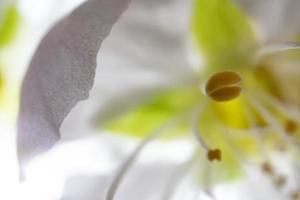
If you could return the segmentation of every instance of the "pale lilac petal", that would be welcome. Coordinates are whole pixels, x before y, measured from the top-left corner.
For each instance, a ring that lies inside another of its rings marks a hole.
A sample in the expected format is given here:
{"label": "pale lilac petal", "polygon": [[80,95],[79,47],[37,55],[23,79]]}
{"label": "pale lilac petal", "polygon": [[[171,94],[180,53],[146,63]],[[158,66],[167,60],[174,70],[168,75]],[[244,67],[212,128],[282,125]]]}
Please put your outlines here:
{"label": "pale lilac petal", "polygon": [[69,15],[52,28],[42,41],[39,46],[33,58],[24,80],[22,88],[20,111],[18,121],[18,154],[21,165],[28,161],[35,155],[48,149],[60,138],[59,130],[63,120],[77,102],[86,99],[93,84],[96,64],[96,57],[101,43],[109,33],[113,25],[118,19],[129,3],[129,0],[91,0],[84,3]]}

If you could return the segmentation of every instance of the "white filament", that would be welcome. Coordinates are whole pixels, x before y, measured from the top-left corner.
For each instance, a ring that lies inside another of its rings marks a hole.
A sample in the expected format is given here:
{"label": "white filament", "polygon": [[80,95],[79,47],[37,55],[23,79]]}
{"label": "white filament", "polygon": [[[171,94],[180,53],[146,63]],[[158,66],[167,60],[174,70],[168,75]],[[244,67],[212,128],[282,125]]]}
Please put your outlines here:
{"label": "white filament", "polygon": [[286,142],[294,147],[298,152],[300,151],[300,147],[289,137],[287,135],[285,131],[279,124],[269,111],[255,98],[254,99],[251,95],[247,95],[248,97],[247,99],[254,105],[265,119],[271,126],[275,131],[277,133],[278,133],[281,138]]}
{"label": "white filament", "polygon": [[207,144],[206,144],[201,136],[201,134],[199,130],[198,124],[202,113],[203,107],[205,107],[206,102],[196,109],[192,119],[192,124],[191,122],[193,136],[194,136],[196,140],[200,147],[207,151],[210,149]]}
{"label": "white filament", "polygon": [[258,60],[263,57],[267,55],[268,55],[279,52],[290,50],[295,50],[300,49],[300,43],[294,42],[283,42],[285,43],[270,44],[266,45],[260,49],[257,53]]}
{"label": "white filament", "polygon": [[148,144],[154,139],[161,135],[165,130],[174,127],[181,120],[184,115],[178,115],[180,116],[168,122],[160,127],[154,131],[146,138],[142,141],[122,165],[117,173],[110,186],[107,193],[106,200],[113,200],[115,196],[116,192],[120,185],[123,179],[141,152],[146,146]]}

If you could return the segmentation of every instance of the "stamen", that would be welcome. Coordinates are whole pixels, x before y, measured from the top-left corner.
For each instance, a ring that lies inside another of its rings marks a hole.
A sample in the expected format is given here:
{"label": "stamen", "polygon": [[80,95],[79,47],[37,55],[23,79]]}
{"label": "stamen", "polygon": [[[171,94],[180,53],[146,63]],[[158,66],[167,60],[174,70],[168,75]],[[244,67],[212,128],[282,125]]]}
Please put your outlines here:
{"label": "stamen", "polygon": [[[204,184],[203,189],[202,193],[203,192],[213,200],[215,200],[216,199],[213,193],[212,188],[212,184],[211,180],[213,171],[209,162],[201,162],[200,164],[204,169],[202,173],[201,172],[201,177],[203,177],[203,182]],[[199,197],[199,192],[198,195]]]}
{"label": "stamen", "polygon": [[279,188],[281,188],[286,184],[287,180],[285,176],[283,175],[278,175],[274,177],[274,184]]}
{"label": "stamen", "polygon": [[119,187],[123,179],[141,152],[146,146],[148,144],[154,139],[161,135],[165,130],[173,127],[177,125],[184,115],[178,115],[180,116],[176,118],[163,125],[159,128],[151,133],[147,138],[143,140],[122,165],[117,173],[110,186],[107,193],[106,200],[113,200],[117,190]]}
{"label": "stamen", "polygon": [[207,157],[209,161],[215,161],[213,160],[221,161],[221,150],[219,149],[212,149],[214,150],[209,150],[207,154]]}
{"label": "stamen", "polygon": [[119,186],[125,175],[128,171],[134,162],[137,158],[140,153],[145,147],[153,138],[154,137],[149,137],[140,144],[135,150],[128,158],[123,164],[120,168],[112,182],[112,183],[109,188],[106,198],[106,200],[113,200],[116,192]]}
{"label": "stamen", "polygon": [[[241,89],[240,84],[242,79],[241,78],[237,73],[230,71],[222,71],[224,72],[219,72],[211,76],[208,80],[205,86],[205,92],[207,96],[208,96],[214,100],[220,102],[232,100],[236,98],[240,95],[241,91]],[[195,132],[194,130],[194,134],[196,137],[200,142],[199,143],[207,150],[208,150],[207,155],[208,160],[211,161],[218,160],[216,161],[221,161],[221,151],[220,149],[207,149],[209,148],[204,144],[203,146],[203,141],[200,137],[200,134],[196,132],[198,130],[197,127]]]}
{"label": "stamen", "polygon": [[250,95],[247,95],[248,98],[247,99],[255,106],[265,119],[282,139],[287,143],[293,146],[298,152],[300,151],[300,147],[297,145],[295,143],[291,138],[286,136],[285,129],[284,131],[280,125],[279,127],[279,125],[274,118],[270,112],[258,101]]}
{"label": "stamen", "polygon": [[267,158],[266,151],[264,144],[263,145],[261,134],[259,134],[259,132],[257,128],[255,128],[255,126],[254,117],[252,113],[246,105],[245,107],[245,111],[247,120],[251,128],[250,127],[250,131],[254,137],[256,141],[259,152],[263,155],[261,156],[266,159]]}
{"label": "stamen", "polygon": [[272,166],[269,162],[264,162],[261,166],[262,171],[266,174],[269,175],[273,176],[274,174],[274,170]]}
{"label": "stamen", "polygon": [[293,200],[299,200],[300,198],[300,190],[293,190],[295,191],[291,191],[290,195],[290,199]]}
{"label": "stamen", "polygon": [[273,44],[265,45],[263,48],[258,51],[257,56],[257,60],[259,60],[263,57],[267,55],[269,55],[275,53],[289,50],[293,50],[300,49],[300,43],[294,42],[283,42],[285,43]]}
{"label": "stamen", "polygon": [[198,152],[195,152],[193,156],[184,164],[176,170],[175,169],[174,174],[175,175],[171,176],[170,180],[167,184],[163,194],[161,199],[168,200],[172,199],[173,194],[177,191],[176,190],[180,184],[187,175],[188,173],[193,167],[197,158],[199,157]]}
{"label": "stamen", "polygon": [[206,95],[216,101],[228,101],[236,98],[240,95],[241,89],[240,85],[239,85],[241,81],[241,78],[237,73],[229,71],[223,71],[225,72],[220,72],[213,75],[209,78],[206,84],[205,89]]}
{"label": "stamen", "polygon": [[296,132],[298,127],[296,122],[294,120],[288,119],[285,123],[284,127],[287,134],[292,135]]}
{"label": "stamen", "polygon": [[[284,128],[283,128],[286,134],[287,133],[289,135],[293,135],[297,130],[298,129],[298,125],[296,121],[293,119],[296,119],[300,117],[298,113],[297,114],[296,109],[289,109],[276,99],[269,94],[268,94],[265,92],[259,92],[259,97],[266,101],[270,105],[281,113],[282,113],[289,118],[285,121]],[[293,118],[290,118],[291,117]]]}
{"label": "stamen", "polygon": [[201,136],[201,133],[199,132],[199,128],[198,126],[202,111],[202,107],[204,107],[206,103],[203,103],[201,107],[199,107],[197,108],[192,120],[192,132],[196,140],[200,147],[207,151],[207,157],[209,161],[213,161],[216,160],[221,161],[222,156],[221,155],[221,150],[219,149],[212,149],[206,144]]}
{"label": "stamen", "polygon": [[272,96],[269,93],[259,90],[254,91],[259,94],[256,96],[260,96],[259,97],[281,113],[285,114],[286,116],[290,116],[295,119],[300,118],[300,113],[296,111],[298,110],[297,109],[293,107],[292,108],[290,104],[288,108],[287,105],[285,105],[277,99]]}
{"label": "stamen", "polygon": [[199,123],[202,112],[202,106],[203,108],[204,106],[203,104],[200,108],[199,106],[198,109],[196,109],[194,116],[193,115],[191,126],[192,124],[192,131],[193,135],[195,138],[200,147],[207,151],[209,151],[210,148],[208,146],[204,141],[202,137],[201,136],[198,125]]}
{"label": "stamen", "polygon": [[266,162],[263,163],[261,167],[262,171],[272,179],[274,185],[278,188],[282,188],[287,182],[287,177],[283,175],[277,174],[276,173],[273,167],[270,163],[266,161]]}
{"label": "stamen", "polygon": [[232,141],[230,137],[230,129],[222,124],[219,118],[215,115],[214,114],[214,118],[220,133],[223,133],[224,140],[227,142],[228,146],[231,150],[231,151],[235,152],[236,157],[241,164],[242,168],[246,171],[246,167],[245,166],[250,164],[250,163],[247,159],[246,161],[246,156],[240,151]]}
{"label": "stamen", "polygon": [[287,177],[283,175],[277,174],[276,173],[273,167],[270,163],[266,161],[267,162],[264,162],[261,166],[262,171],[267,175],[270,176],[274,184],[277,188],[282,188],[287,182]]}

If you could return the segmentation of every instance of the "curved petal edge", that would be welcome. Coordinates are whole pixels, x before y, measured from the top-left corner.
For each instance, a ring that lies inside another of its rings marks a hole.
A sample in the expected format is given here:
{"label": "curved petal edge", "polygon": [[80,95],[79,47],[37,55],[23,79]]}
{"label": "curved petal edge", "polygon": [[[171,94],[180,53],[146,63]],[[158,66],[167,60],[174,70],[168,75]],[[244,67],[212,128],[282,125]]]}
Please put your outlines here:
{"label": "curved petal edge", "polygon": [[130,0],[89,0],[74,10],[71,14],[64,18],[52,28],[42,40],[33,57],[23,83],[21,91],[21,99],[18,120],[17,146],[18,156],[21,172],[21,177],[23,168],[34,156],[51,148],[60,137],[60,127],[64,119],[77,102],[86,99],[89,95],[89,91],[93,85],[93,80],[95,75],[96,59],[98,51],[102,42],[109,34],[114,23],[117,21],[128,6]]}

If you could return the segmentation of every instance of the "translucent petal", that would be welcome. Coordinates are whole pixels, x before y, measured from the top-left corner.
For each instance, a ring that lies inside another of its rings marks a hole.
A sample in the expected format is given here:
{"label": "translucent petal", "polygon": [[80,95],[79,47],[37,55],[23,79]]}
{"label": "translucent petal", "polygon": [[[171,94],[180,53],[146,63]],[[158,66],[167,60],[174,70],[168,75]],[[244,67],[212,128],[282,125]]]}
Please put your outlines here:
{"label": "translucent petal", "polygon": [[[139,137],[144,137],[152,131],[159,127],[175,116],[180,114],[190,109],[194,106],[197,101],[197,90],[192,90],[188,88],[184,89],[180,89],[168,91],[163,92],[151,98],[144,103],[139,106],[135,106],[133,109],[126,112],[108,121],[104,127],[108,130],[115,133],[129,135]],[[168,135],[172,136],[172,137],[183,134],[186,134],[189,127],[187,123],[188,120],[186,120],[180,125],[175,127],[168,130]],[[98,122],[100,126],[104,123]]]}
{"label": "translucent petal", "polygon": [[14,37],[15,36],[20,18],[19,14],[15,6],[14,5],[10,5],[4,10],[4,14],[0,19],[0,48],[8,44]]}
{"label": "translucent petal", "polygon": [[284,0],[286,1],[278,0],[263,0],[265,1],[257,0],[235,0],[245,11],[245,12],[251,16],[257,26],[258,30],[262,37],[263,41],[276,41],[280,40],[282,41],[286,41],[294,37],[299,34],[300,28],[300,24],[299,20],[300,14],[299,10],[300,2],[293,0]]}
{"label": "translucent petal", "polygon": [[192,22],[192,31],[196,46],[200,48],[200,49],[206,57],[209,67],[213,67],[215,69],[222,69],[240,67],[247,67],[247,63],[251,57],[253,52],[252,53],[255,43],[253,33],[249,22],[246,16],[233,4],[227,0],[196,0]]}
{"label": "translucent petal", "polygon": [[[133,0],[121,19],[117,22],[109,37],[104,42],[98,57],[98,62],[97,75],[95,81],[95,85],[90,94],[90,98],[86,101],[81,103],[76,106],[63,124],[63,137],[68,139],[85,136],[93,126],[94,122],[104,121],[112,116],[116,116],[123,113],[130,107],[137,106],[156,95],[158,91],[179,86],[186,84],[194,83],[196,76],[189,64],[187,54],[187,38],[189,25],[190,3],[191,0],[167,0],[163,1],[155,0]],[[172,19],[178,19],[175,26]]]}
{"label": "translucent petal", "polygon": [[96,56],[102,41],[109,33],[113,25],[118,19],[127,6],[129,1],[127,0],[113,0],[109,1],[101,0],[91,0],[81,5],[67,17],[63,19],[51,29],[41,42],[31,62],[23,83],[21,95],[21,102],[18,123],[18,154],[21,164],[23,164],[33,157],[33,156],[50,148],[60,137],[59,129],[63,120],[77,102],[87,98],[89,91],[93,84],[94,72],[96,65]]}

